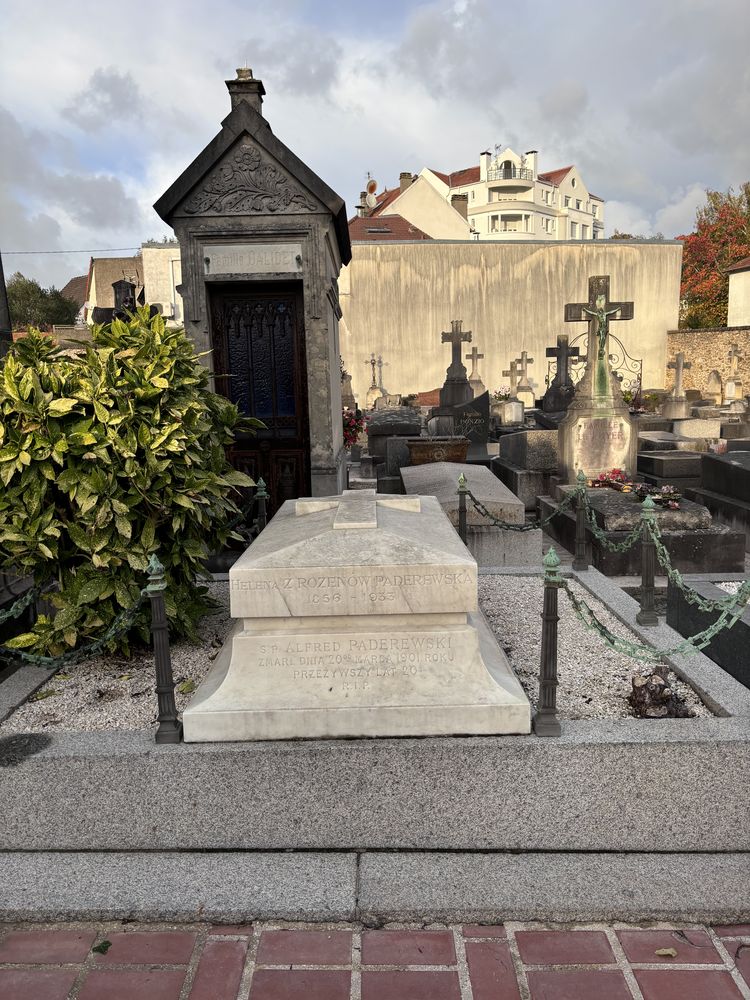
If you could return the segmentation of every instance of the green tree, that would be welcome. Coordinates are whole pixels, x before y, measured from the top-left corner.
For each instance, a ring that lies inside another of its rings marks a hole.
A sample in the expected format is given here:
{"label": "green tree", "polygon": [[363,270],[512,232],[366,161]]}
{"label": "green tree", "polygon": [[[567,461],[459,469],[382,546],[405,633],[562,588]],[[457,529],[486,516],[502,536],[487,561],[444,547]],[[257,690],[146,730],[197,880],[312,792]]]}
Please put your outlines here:
{"label": "green tree", "polygon": [[[94,345],[78,356],[64,356],[49,338],[35,331],[12,346],[0,374],[0,568],[13,567],[32,575],[37,583],[54,582],[58,588],[49,598],[57,610],[53,617],[40,616],[32,632],[15,637],[9,645],[55,655],[102,634],[121,610],[133,607],[144,584],[150,554],[156,554],[167,570],[166,608],[171,629],[175,635],[194,636],[196,623],[207,608],[206,591],[195,583],[208,555],[224,545],[237,510],[238,488],[252,485],[252,479],[230,468],[225,455],[236,430],[263,426],[251,418],[240,418],[234,404],[208,390],[208,376],[183,331],[167,330],[161,317],[143,307],[128,322],[118,321],[93,329]],[[148,611],[142,608],[134,625],[144,639],[148,637]],[[127,636],[120,636],[112,647],[127,649]]]}
{"label": "green tree", "polygon": [[707,190],[706,203],[697,209],[695,230],[691,234],[679,236],[684,242],[682,270],[680,326],[690,328],[707,328],[725,326],[727,319],[729,274],[728,267],[750,254],[750,182],[744,182],[736,194],[731,187],[727,193]]}
{"label": "green tree", "polygon": [[63,296],[54,286],[47,289],[41,287],[36,280],[24,277],[20,272],[15,272],[7,282],[8,301],[12,327],[15,331],[32,327],[44,330],[50,330],[53,324],[70,324],[74,322],[79,309],[76,302]]}

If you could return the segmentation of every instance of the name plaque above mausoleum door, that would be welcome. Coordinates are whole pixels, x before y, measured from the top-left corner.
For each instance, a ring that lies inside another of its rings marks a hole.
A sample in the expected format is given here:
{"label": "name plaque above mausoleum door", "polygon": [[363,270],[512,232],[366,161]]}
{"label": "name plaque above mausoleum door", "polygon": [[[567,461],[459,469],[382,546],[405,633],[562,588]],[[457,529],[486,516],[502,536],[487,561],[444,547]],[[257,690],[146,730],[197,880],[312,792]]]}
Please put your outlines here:
{"label": "name plaque above mausoleum door", "polygon": [[268,244],[216,244],[204,247],[204,271],[206,275],[294,273],[302,273],[302,248],[300,243],[290,243],[284,242]]}

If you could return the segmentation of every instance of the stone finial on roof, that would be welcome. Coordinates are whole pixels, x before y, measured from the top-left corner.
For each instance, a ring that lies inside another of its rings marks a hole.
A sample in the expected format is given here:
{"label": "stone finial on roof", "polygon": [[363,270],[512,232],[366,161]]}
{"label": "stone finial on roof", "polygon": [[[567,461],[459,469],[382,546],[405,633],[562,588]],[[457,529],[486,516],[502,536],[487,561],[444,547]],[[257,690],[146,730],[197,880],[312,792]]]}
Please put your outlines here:
{"label": "stone finial on roof", "polygon": [[253,78],[252,68],[245,67],[236,69],[237,77],[233,80],[225,81],[230,95],[233,110],[243,101],[249,104],[258,114],[262,114],[262,103],[265,89],[261,80]]}

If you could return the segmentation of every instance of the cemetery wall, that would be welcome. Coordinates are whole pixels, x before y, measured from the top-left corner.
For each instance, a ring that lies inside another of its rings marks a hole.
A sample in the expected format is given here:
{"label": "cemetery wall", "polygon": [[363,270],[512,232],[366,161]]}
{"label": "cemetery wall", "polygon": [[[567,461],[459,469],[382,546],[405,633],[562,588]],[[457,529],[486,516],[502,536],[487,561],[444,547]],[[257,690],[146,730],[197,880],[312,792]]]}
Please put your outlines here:
{"label": "cemetery wall", "polygon": [[184,321],[184,313],[182,297],[176,290],[182,279],[180,244],[173,243],[162,246],[154,246],[142,245],[143,276],[146,298],[149,303],[161,306],[161,312],[166,317],[171,317],[181,325]]}
{"label": "cemetery wall", "polygon": [[730,274],[729,279],[728,308],[728,315],[727,322],[728,326],[742,326],[750,324],[750,267],[746,270]]}
{"label": "cemetery wall", "polygon": [[460,318],[485,357],[478,370],[490,391],[508,380],[501,374],[524,348],[535,361],[528,367],[539,396],[543,395],[547,368],[546,348],[555,345],[558,334],[565,332],[573,338],[587,330],[583,323],[564,323],[565,303],[587,301],[589,275],[610,274],[612,300],[634,301],[634,320],[613,323],[611,329],[632,356],[643,359],[645,386],[663,387],[667,353],[667,331],[677,327],[682,247],[679,241],[647,242],[614,241],[570,242],[528,241],[521,243],[424,241],[415,243],[353,243],[353,259],[340,275],[340,293],[343,316],[341,351],[358,401],[362,404],[367,389],[369,369],[363,362],[373,350],[389,364],[383,371],[386,391],[408,393],[430,390],[442,384],[451,357],[448,347],[441,344],[440,332],[450,329],[450,319]]}
{"label": "cemetery wall", "polygon": [[[683,369],[683,384],[685,389],[705,390],[709,374],[714,369],[718,371],[723,383],[729,378],[730,370],[729,352],[733,344],[737,344],[744,358],[750,359],[750,326],[730,328],[669,330],[667,350],[670,358],[680,351],[684,352],[686,362],[690,362],[692,367]],[[673,383],[674,370],[667,369],[666,385],[670,389]],[[741,379],[746,368],[746,362],[739,361],[739,375]]]}

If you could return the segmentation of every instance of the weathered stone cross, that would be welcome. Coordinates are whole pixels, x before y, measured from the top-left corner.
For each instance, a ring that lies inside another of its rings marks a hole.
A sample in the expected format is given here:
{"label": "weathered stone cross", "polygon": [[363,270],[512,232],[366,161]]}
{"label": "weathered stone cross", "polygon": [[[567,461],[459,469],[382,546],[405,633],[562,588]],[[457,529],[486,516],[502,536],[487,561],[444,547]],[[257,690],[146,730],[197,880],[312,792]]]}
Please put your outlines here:
{"label": "weathered stone cross", "polygon": [[588,320],[589,326],[587,361],[587,367],[592,368],[595,359],[605,359],[609,357],[609,321],[614,320],[632,320],[634,315],[634,302],[610,302],[609,297],[610,276],[590,276],[589,281],[589,298],[587,303],[566,303],[564,317],[566,322],[580,322]]}
{"label": "weathered stone cross", "polygon": [[441,333],[442,343],[450,343],[452,347],[452,359],[450,367],[447,370],[447,375],[449,379],[457,379],[464,380],[466,377],[466,370],[462,363],[461,356],[461,344],[464,342],[471,342],[472,338],[472,331],[462,331],[462,320],[451,320],[451,331]]}
{"label": "weathered stone cross", "polygon": [[520,358],[516,360],[520,373],[519,383],[518,384],[520,388],[532,388],[528,378],[528,365],[535,362],[533,358],[529,358],[526,351],[523,351]]}
{"label": "weathered stone cross", "polygon": [[297,499],[294,513],[298,516],[334,509],[336,512],[333,523],[333,530],[362,529],[377,529],[377,507],[379,506],[419,513],[421,509],[420,497],[378,495],[373,490],[344,490],[341,496]]}
{"label": "weathered stone cross", "polygon": [[743,356],[739,348],[739,344],[734,343],[728,353],[728,357],[730,361],[730,378],[735,379],[737,375],[739,361],[743,360]]}
{"label": "weathered stone cross", "polygon": [[509,370],[502,371],[502,375],[505,377],[509,377],[510,383],[510,399],[517,399],[517,389],[519,376],[518,374],[517,361],[515,360],[511,360]]}
{"label": "weathered stone cross", "polygon": [[546,348],[546,357],[551,358],[556,357],[556,373],[552,382],[557,385],[567,385],[570,379],[569,372],[569,362],[570,358],[577,359],[579,355],[579,347],[569,347],[569,340],[567,335],[563,334],[557,336],[557,346],[553,348]]}
{"label": "weathered stone cross", "polygon": [[465,356],[465,360],[471,360],[472,364],[472,369],[470,377],[470,381],[478,378],[477,368],[478,360],[482,360],[485,356],[479,352],[477,346],[473,346],[471,352]]}
{"label": "weathered stone cross", "polygon": [[385,391],[383,385],[383,367],[388,367],[389,363],[382,360],[382,355],[378,355],[377,361],[378,373],[378,385],[381,390]]}
{"label": "weathered stone cross", "polygon": [[685,362],[683,352],[678,352],[675,357],[675,360],[668,363],[667,368],[675,370],[674,386],[672,392],[672,397],[676,399],[680,399],[684,398],[683,383],[683,369],[691,369],[691,362]]}

